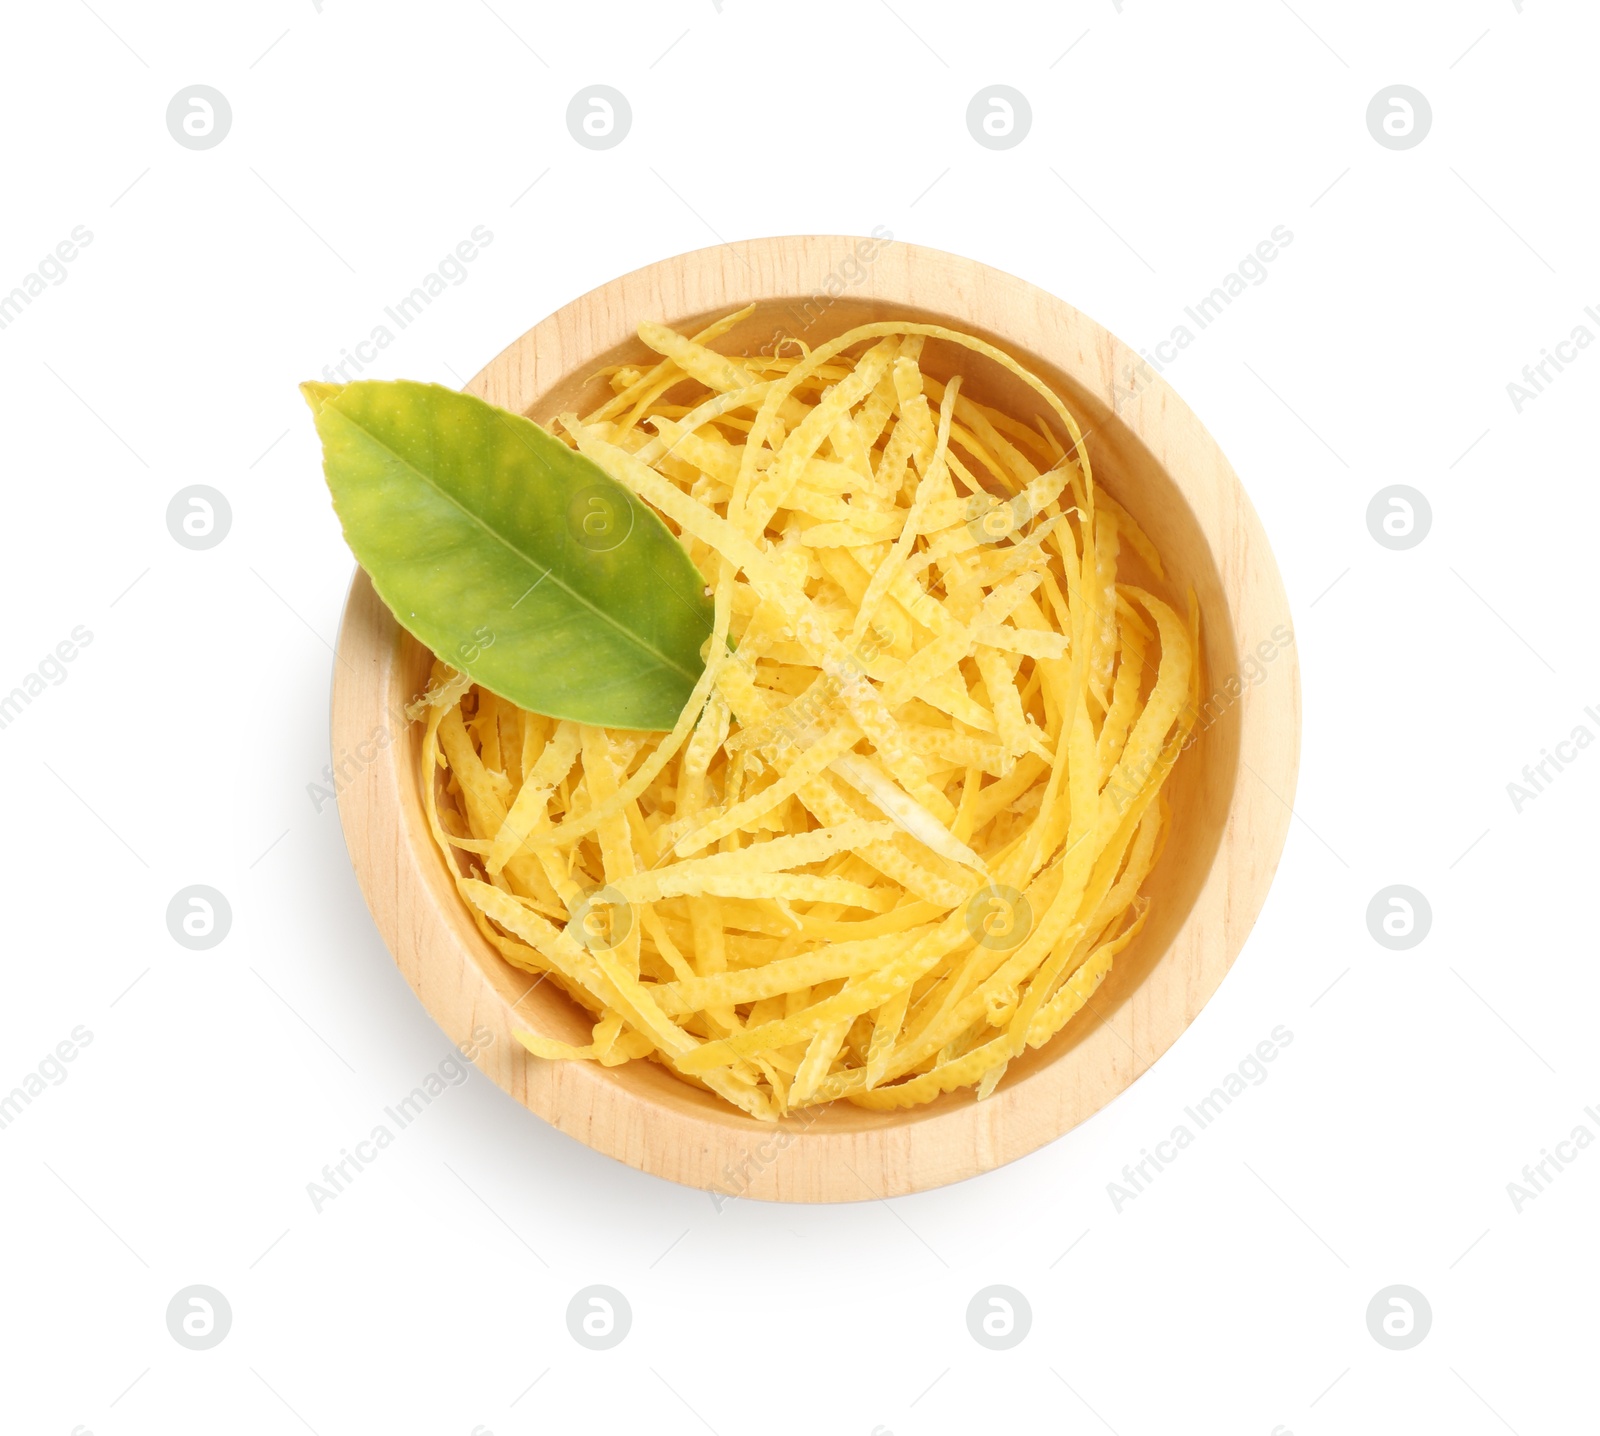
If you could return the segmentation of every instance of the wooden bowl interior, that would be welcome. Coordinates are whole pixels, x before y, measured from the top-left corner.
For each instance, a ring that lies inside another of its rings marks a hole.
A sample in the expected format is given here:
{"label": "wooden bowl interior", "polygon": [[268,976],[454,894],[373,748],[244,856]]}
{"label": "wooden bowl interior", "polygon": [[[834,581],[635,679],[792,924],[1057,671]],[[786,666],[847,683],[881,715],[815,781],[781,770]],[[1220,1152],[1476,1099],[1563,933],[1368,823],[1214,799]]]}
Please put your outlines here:
{"label": "wooden bowl interior", "polygon": [[[1217,692],[1217,675],[1239,674],[1241,658],[1216,560],[1177,482],[1113,410],[1050,361],[1004,337],[965,327],[1006,351],[1056,390],[1083,428],[1096,484],[1123,504],[1147,532],[1167,566],[1164,582],[1145,571],[1125,546],[1119,559],[1119,575],[1148,587],[1183,613],[1192,587],[1201,613],[1203,695]],[[1117,1015],[1160,961],[1196,901],[1221,843],[1239,769],[1240,709],[1230,704],[1203,728],[1167,782],[1172,819],[1165,848],[1144,889],[1153,901],[1145,928],[1121,955],[1088,1008],[1048,1045],[1013,1062],[1001,1087],[1016,1088],[1065,1055]],[[593,1018],[562,991],[505,962],[477,929],[427,831],[419,797],[420,735],[410,724],[401,750],[412,781],[401,785],[405,827],[413,842],[431,850],[424,868],[442,906],[453,912],[457,936],[494,990],[536,1031],[563,1041],[586,1043]],[[950,324],[939,312],[840,298],[816,316],[803,311],[807,296],[761,302],[754,313],[714,344],[722,353],[757,353],[778,333],[801,333],[812,347],[858,324],[896,317]],[[922,367],[940,380],[961,372],[964,392],[1027,423],[1038,413],[1060,427],[1036,393],[995,362],[944,341],[929,341]],[[651,1062],[595,1070],[599,1079],[626,1087],[633,1098],[744,1128],[760,1125]],[[611,393],[600,370],[617,363],[651,363],[656,358],[636,338],[597,358],[593,365],[557,380],[524,411],[546,425],[563,410],[589,411]],[[910,1111],[872,1112],[841,1102],[803,1119],[809,1132],[851,1132],[923,1122],[972,1099],[970,1092],[955,1092]],[[397,712],[425,686],[433,655],[401,629],[386,709]],[[716,314],[650,315],[686,333],[705,326]]]}

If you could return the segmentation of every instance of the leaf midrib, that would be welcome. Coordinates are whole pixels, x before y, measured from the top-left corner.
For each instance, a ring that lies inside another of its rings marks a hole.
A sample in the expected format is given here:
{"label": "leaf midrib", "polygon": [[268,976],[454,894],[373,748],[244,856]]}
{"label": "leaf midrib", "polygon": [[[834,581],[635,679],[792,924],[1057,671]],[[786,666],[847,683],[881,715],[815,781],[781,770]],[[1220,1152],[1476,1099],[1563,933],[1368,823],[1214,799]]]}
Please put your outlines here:
{"label": "leaf midrib", "polygon": [[665,668],[678,673],[693,684],[700,675],[684,668],[574,589],[549,566],[518,548],[407,457],[394,449],[372,430],[342,409],[336,409],[343,419],[422,481],[492,538],[525,563],[543,568],[545,573],[537,582],[552,581],[571,598]]}

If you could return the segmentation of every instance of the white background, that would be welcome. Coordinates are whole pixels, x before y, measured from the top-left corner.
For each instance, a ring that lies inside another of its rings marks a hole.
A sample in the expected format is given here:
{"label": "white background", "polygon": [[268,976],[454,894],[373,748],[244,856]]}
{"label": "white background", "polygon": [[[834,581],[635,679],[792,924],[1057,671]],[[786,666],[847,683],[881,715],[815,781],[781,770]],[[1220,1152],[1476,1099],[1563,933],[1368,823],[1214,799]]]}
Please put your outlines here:
{"label": "white background", "polygon": [[[19,1433],[817,1432],[1550,1432],[1592,1428],[1599,1150],[1588,1149],[1518,1213],[1506,1187],[1600,1103],[1592,891],[1599,750],[1588,750],[1518,814],[1505,786],[1600,704],[1593,624],[1596,351],[1587,351],[1519,415],[1505,386],[1600,303],[1593,178],[1596,15],[1575,0],[1301,1],[787,5],[738,0],[597,6],[277,0],[243,6],[102,1],[6,7],[1,115],[6,141],[0,292],[82,224],[94,240],[0,337],[6,511],[0,692],[81,624],[94,641],[1,735],[7,910],[0,1093],[82,1024],[94,1040],[0,1135],[0,1428]],[[1078,1131],[1005,1170],[921,1197],[828,1208],[730,1204],[638,1174],[554,1133],[474,1072],[318,1215],[305,1186],[450,1051],[378,941],[350,869],[335,813],[306,794],[326,761],[330,648],[350,574],[297,383],[338,358],[478,224],[494,241],[369,373],[459,382],[546,313],[617,274],[681,250],[753,235],[872,230],[973,256],[1053,290],[1135,344],[1152,345],[1278,224],[1294,242],[1167,373],[1237,466],[1270,534],[1292,602],[1305,687],[1304,768],[1283,866],[1258,927],[1214,1000],[1158,1067]],[[1120,1214],[1106,1186],[1279,1023],[1295,1040],[1249,1092]],[[202,153],[175,144],[163,117],[175,91],[197,82],[222,90],[234,111],[226,141]],[[570,96],[598,81],[630,98],[633,131],[606,153],[579,148],[563,120]],[[593,1282],[623,1290],[634,1312],[628,1339],[598,1354],[568,1337],[566,1302]],[[991,1282],[1026,1293],[1034,1325],[1021,1346],[991,1353],[967,1334],[966,1302]],[[191,953],[167,935],[167,901],[193,882],[225,892],[234,922],[222,946]],[[1422,545],[1392,553],[1367,533],[1367,501],[1392,482],[1423,490],[1434,518]],[[1430,98],[1433,129],[1416,149],[1389,151],[1366,130],[1368,99],[1398,81]],[[221,546],[193,553],[168,537],[167,502],[194,482],[221,489],[234,517]],[[194,1282],[225,1293],[234,1323],[220,1346],[195,1353],[167,1334],[168,1299]],[[1394,1353],[1367,1333],[1368,1300],[1394,1282],[1423,1291],[1434,1319],[1421,1345]],[[968,136],[967,101],[995,81],[1031,99],[1032,133],[998,154]],[[1433,930],[1405,953],[1368,936],[1367,901],[1392,882],[1427,894]]]}

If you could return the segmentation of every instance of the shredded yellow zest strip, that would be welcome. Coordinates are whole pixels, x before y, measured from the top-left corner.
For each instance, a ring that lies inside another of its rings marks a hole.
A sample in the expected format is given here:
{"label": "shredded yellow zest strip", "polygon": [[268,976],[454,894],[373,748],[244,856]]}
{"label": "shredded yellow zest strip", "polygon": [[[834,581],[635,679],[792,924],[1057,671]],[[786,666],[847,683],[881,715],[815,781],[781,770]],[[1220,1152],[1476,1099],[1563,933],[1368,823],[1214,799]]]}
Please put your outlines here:
{"label": "shredded yellow zest strip", "polygon": [[[611,371],[612,397],[588,414],[560,416],[568,440],[662,515],[697,563],[716,602],[705,671],[672,733],[640,735],[554,720],[512,707],[439,662],[410,713],[420,724],[423,806],[436,842],[483,934],[511,964],[548,976],[593,1017],[588,1044],[519,1031],[536,1057],[616,1064],[648,1057],[763,1122],[840,1098],[876,1110],[915,1106],[967,1086],[988,1097],[1013,1059],[1048,1042],[1084,1007],[1146,921],[1144,882],[1159,858],[1169,815],[1162,788],[1190,737],[1201,679],[1197,609],[1161,598],[1162,560],[1132,515],[1095,487],[1077,421],[1050,387],[988,342],[925,323],[874,323],[780,357],[722,354],[712,344],[749,315],[742,310],[689,337],[647,320],[638,333],[659,363]],[[988,406],[966,390],[999,367],[1037,399],[1023,415]]]}

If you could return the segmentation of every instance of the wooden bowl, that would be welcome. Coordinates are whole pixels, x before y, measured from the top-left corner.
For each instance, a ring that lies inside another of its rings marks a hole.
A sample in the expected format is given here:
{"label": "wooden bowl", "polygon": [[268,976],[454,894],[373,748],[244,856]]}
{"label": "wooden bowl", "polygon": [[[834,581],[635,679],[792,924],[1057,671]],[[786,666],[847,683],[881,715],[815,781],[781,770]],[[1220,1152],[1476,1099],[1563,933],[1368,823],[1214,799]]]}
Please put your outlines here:
{"label": "wooden bowl", "polygon": [[[1014,1062],[993,1096],[980,1103],[966,1090],[912,1110],[878,1113],[841,1103],[788,1118],[775,1129],[745,1116],[645,1060],[615,1068],[536,1060],[512,1036],[518,1028],[585,1043],[590,1021],[564,993],[505,963],[477,932],[427,831],[419,801],[417,734],[398,714],[422,686],[431,656],[401,629],[359,572],[344,611],[331,705],[334,767],[356,770],[338,797],[347,845],[373,917],[399,967],[439,1025],[509,1094],[562,1131],[644,1172],[730,1195],[789,1201],[846,1201],[911,1193],[985,1172],[1053,1141],[1125,1089],[1171,1046],[1219,985],[1256,919],[1282,851],[1296,782],[1300,726],[1298,673],[1286,596],[1259,520],[1219,447],[1175,393],[1120,341],[1059,299],[1012,276],[957,256],[896,242],[807,235],[750,241],[677,256],[616,279],[561,308],[508,347],[470,382],[469,392],[540,421],[597,402],[599,367],[648,355],[633,331],[647,317],[686,331],[754,301],[756,313],[717,345],[728,352],[756,352],[780,330],[816,344],[858,323],[897,316],[939,322],[991,339],[1054,386],[1083,424],[1096,481],[1137,516],[1168,564],[1167,597],[1181,608],[1191,584],[1201,606],[1205,677],[1199,735],[1168,781],[1173,820],[1166,848],[1147,884],[1152,916],[1086,1009],[1054,1041]],[[1038,400],[991,362],[963,354],[964,392],[1026,418]],[[923,360],[937,374],[951,353],[930,342]]]}

